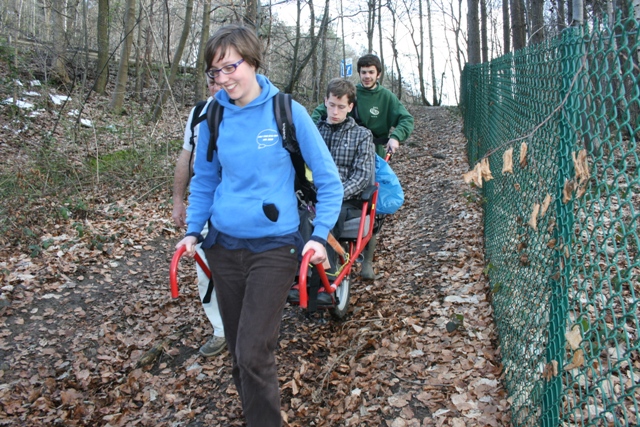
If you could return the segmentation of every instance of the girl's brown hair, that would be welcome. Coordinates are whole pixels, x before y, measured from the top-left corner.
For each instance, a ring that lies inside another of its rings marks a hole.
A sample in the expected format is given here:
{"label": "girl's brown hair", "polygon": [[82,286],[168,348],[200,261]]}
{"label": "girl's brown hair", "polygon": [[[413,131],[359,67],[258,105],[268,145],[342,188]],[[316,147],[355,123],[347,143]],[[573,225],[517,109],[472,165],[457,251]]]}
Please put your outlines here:
{"label": "girl's brown hair", "polygon": [[227,53],[229,48],[233,47],[249,65],[253,66],[257,71],[262,63],[262,48],[261,43],[254,31],[246,27],[233,24],[219,28],[215,33],[207,42],[204,55],[205,59],[205,71],[209,70],[213,61],[219,61],[223,59]]}

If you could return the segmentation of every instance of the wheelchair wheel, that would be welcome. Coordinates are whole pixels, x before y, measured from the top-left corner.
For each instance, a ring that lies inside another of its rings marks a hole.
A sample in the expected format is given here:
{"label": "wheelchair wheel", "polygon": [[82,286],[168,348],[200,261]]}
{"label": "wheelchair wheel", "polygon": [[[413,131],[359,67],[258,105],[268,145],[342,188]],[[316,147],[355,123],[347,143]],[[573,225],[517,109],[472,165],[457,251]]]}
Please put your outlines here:
{"label": "wheelchair wheel", "polygon": [[338,301],[335,307],[330,310],[332,316],[337,319],[343,319],[346,315],[348,311],[349,306],[350,294],[350,285],[351,283],[350,276],[345,276],[342,281],[340,285],[336,290],[334,294]]}

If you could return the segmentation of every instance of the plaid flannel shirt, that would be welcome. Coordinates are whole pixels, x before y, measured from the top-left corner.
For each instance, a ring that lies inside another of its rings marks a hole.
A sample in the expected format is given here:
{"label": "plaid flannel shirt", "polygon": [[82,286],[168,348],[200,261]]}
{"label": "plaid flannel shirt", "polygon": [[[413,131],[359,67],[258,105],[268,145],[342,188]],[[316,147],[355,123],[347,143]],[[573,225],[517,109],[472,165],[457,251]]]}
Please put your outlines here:
{"label": "plaid flannel shirt", "polygon": [[317,125],[319,131],[327,145],[337,167],[344,189],[344,200],[348,200],[359,196],[366,187],[373,181],[375,172],[375,148],[373,142],[373,136],[369,130],[356,124],[355,120],[351,116],[341,123],[337,124],[330,124],[325,120],[320,120]]}

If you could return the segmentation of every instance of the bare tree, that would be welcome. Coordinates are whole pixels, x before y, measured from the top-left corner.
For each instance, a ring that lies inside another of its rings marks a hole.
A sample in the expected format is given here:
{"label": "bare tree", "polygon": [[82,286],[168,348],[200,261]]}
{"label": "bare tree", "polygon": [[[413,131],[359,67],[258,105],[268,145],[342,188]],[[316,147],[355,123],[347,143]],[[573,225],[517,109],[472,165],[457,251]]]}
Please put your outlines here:
{"label": "bare tree", "polygon": [[52,0],[52,7],[53,9],[51,14],[53,30],[52,69],[56,78],[63,83],[69,83],[70,79],[66,70],[66,51],[67,45],[66,38],[64,12],[64,2],[61,0]]}
{"label": "bare tree", "polygon": [[557,32],[559,33],[563,31],[566,27],[565,12],[565,5],[563,1],[564,0],[555,0],[555,5],[557,13],[556,14]]}
{"label": "bare tree", "polygon": [[440,105],[440,101],[438,99],[436,83],[435,66],[435,62],[433,46],[433,40],[431,8],[431,0],[426,0],[427,9],[428,31],[429,42],[430,56],[431,66],[432,88],[432,96],[433,94],[432,103],[434,105]]}
{"label": "bare tree", "polygon": [[[396,12],[395,7],[391,2],[387,2],[387,9],[390,11],[392,20],[392,26],[390,38],[391,47],[393,55],[392,63],[391,65],[396,67],[397,77],[397,89],[395,92],[399,100],[402,98],[402,75],[400,67],[398,58],[397,39],[396,40],[397,32],[397,16]],[[391,76],[391,80],[392,88],[393,90],[393,76]]]}
{"label": "bare tree", "polygon": [[366,31],[367,35],[368,47],[367,53],[373,53],[373,40],[375,27],[377,6],[376,8],[376,0],[367,0],[367,27]]}
{"label": "bare tree", "polygon": [[203,72],[209,65],[208,63],[205,67],[204,60],[204,50],[209,37],[210,30],[211,0],[203,0],[203,7],[202,26],[197,58],[196,63],[195,88],[194,90],[196,99],[202,99],[207,97],[207,87],[203,73]]}
{"label": "bare tree", "polygon": [[531,0],[531,29],[530,44],[537,44],[545,40],[544,27],[544,0]]}
{"label": "bare tree", "polygon": [[488,39],[487,32],[488,34],[487,15],[487,7],[486,0],[480,0],[480,24],[481,44],[482,62],[489,62],[489,56]]}
{"label": "bare tree", "polygon": [[523,0],[511,0],[511,19],[513,36],[513,49],[518,50],[524,48],[526,45],[526,31],[524,15],[524,4]]}
{"label": "bare tree", "polygon": [[296,86],[300,78],[303,71],[311,59],[316,53],[317,47],[326,34],[329,22],[329,0],[326,0],[322,19],[316,37],[314,28],[315,22],[315,15],[313,11],[313,2],[310,1],[311,14],[309,36],[309,50],[302,59],[298,61],[300,45],[300,0],[298,0],[298,13],[296,33],[296,40],[294,46],[294,53],[289,80],[284,89],[285,93],[292,93]]}
{"label": "bare tree", "polygon": [[510,25],[509,4],[509,0],[502,0],[502,9],[503,37],[504,49],[503,53],[506,54],[510,52],[511,48],[511,30]]}
{"label": "bare tree", "polygon": [[414,12],[412,3],[408,0],[402,0],[406,14],[409,19],[405,19],[405,25],[407,28],[416,54],[418,65],[418,75],[421,101],[423,105],[431,105],[428,101],[426,95],[426,91],[424,75],[424,38],[422,5],[422,1],[418,0],[418,16],[419,30],[417,35],[416,30],[413,25],[413,20],[410,18]]}
{"label": "bare tree", "polygon": [[[454,88],[457,84],[456,76],[461,76],[463,64],[465,63],[465,51],[461,45],[463,41],[461,21],[462,7],[462,0],[457,0],[457,8],[454,7],[454,1],[450,1],[446,4],[441,0],[433,0],[435,5],[441,12],[443,17],[442,21],[444,25],[444,31],[443,33],[449,55],[445,71],[448,65],[450,72],[449,74],[453,82]],[[452,45],[449,39],[449,32],[453,33],[454,37],[454,45]],[[454,97],[456,105],[458,102],[458,92],[454,90]],[[443,82],[444,80],[444,72],[443,74]]]}
{"label": "bare tree", "polygon": [[144,52],[144,42],[143,44],[144,26],[140,24],[143,20],[144,11],[142,5],[141,6],[138,11],[137,26],[137,39],[134,44],[135,50],[134,54],[135,60],[135,77],[136,75],[135,84],[135,95],[138,100],[142,100],[143,92],[143,80],[142,75],[145,68],[143,56]]}
{"label": "bare tree", "polygon": [[[294,85],[293,81],[297,70],[298,64],[298,56],[300,47],[301,39],[301,0],[296,0],[296,18],[295,35],[293,47],[293,51],[292,60],[290,66],[290,73],[287,86],[285,90],[286,93],[291,93]],[[312,21],[311,25],[315,24]]]}
{"label": "bare tree", "polygon": [[154,3],[152,0],[148,8],[141,6],[141,9],[144,10],[146,19],[144,20],[145,24],[144,32],[145,48],[143,60],[142,72],[139,77],[138,86],[138,92],[140,95],[140,99],[145,100],[146,96],[144,89],[148,86],[148,82],[151,78],[152,48],[154,45],[152,29],[154,28],[155,21],[154,8]]}
{"label": "bare tree", "polygon": [[121,56],[116,81],[116,85],[109,107],[113,111],[117,114],[122,113],[124,98],[128,76],[129,60],[133,38],[133,31],[136,17],[135,12],[136,0],[126,0],[124,39],[121,50]]}
{"label": "bare tree", "polygon": [[479,23],[478,0],[467,0],[468,8],[467,20],[468,32],[468,62],[471,64],[476,64],[481,62],[480,54],[480,44]]}
{"label": "bare tree", "polygon": [[152,120],[156,122],[159,118],[170,91],[170,89],[174,82],[178,71],[179,66],[189,33],[191,25],[191,21],[193,10],[193,0],[187,0],[185,7],[184,25],[178,46],[174,54],[168,79],[164,83],[163,88],[160,92],[155,104],[155,108]]}
{"label": "bare tree", "polygon": [[252,28],[257,31],[260,26],[258,20],[259,12],[258,14],[259,4],[258,0],[246,0],[246,10],[243,19],[246,25]]}
{"label": "bare tree", "polygon": [[382,0],[378,0],[378,18],[379,16],[378,22],[379,44],[379,56],[383,72],[381,74],[379,80],[380,84],[383,84],[385,64],[384,61],[383,39],[382,22]]}

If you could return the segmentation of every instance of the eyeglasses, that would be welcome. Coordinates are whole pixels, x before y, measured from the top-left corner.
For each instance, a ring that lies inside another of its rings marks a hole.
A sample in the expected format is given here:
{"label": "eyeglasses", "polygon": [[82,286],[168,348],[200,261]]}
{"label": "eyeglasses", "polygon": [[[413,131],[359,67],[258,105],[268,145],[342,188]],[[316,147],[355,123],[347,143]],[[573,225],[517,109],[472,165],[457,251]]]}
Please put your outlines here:
{"label": "eyeglasses", "polygon": [[227,65],[219,69],[209,69],[205,72],[207,76],[211,79],[215,80],[221,73],[227,75],[231,74],[236,71],[237,67],[244,62],[244,59],[240,59],[239,61],[233,64]]}

